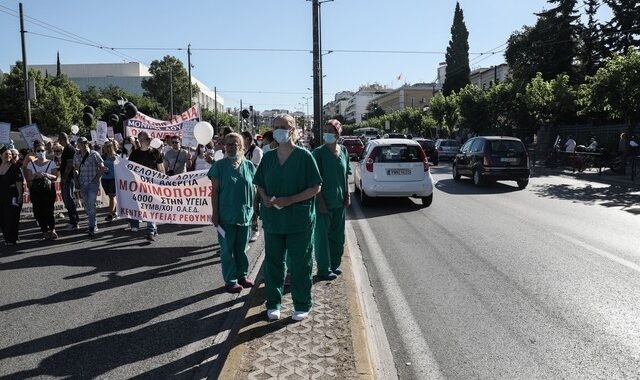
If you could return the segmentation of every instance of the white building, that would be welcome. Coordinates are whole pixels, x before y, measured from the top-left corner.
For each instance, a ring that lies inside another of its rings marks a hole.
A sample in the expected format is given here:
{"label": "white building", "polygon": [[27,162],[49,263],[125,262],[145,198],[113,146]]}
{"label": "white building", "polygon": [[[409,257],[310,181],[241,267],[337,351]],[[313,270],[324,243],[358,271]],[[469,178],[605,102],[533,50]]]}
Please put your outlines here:
{"label": "white building", "polygon": [[[149,68],[141,63],[133,62],[127,63],[74,64],[61,64],[61,72],[78,85],[81,90],[85,91],[91,86],[98,88],[104,88],[112,85],[117,86],[128,92],[143,96],[144,91],[141,84],[143,79],[150,77]],[[218,111],[224,111],[224,99],[219,95],[216,97],[213,90],[192,76],[192,82],[198,85],[200,92],[194,99],[196,103],[201,105],[201,107],[213,110],[216,104]],[[48,65],[29,65],[29,67],[39,71],[43,74],[55,75],[57,68],[56,64]],[[184,110],[175,110],[181,112]]]}
{"label": "white building", "polygon": [[367,113],[366,107],[372,99],[380,95],[390,92],[392,90],[377,84],[371,85],[361,86],[359,90],[352,95],[346,103],[347,103],[344,116],[348,123],[354,122],[358,125],[362,120],[363,116]]}
{"label": "white building", "polygon": [[496,83],[504,82],[508,80],[511,76],[508,65],[505,63],[499,65],[488,68],[481,68],[471,71],[470,76],[470,82],[478,87],[482,89],[488,89]]}

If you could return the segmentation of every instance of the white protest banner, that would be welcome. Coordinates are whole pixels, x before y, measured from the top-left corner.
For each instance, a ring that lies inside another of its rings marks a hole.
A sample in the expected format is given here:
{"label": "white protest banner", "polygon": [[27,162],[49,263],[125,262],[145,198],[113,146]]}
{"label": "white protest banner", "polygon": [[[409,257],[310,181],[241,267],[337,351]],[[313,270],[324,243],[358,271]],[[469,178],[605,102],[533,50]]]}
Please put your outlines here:
{"label": "white protest banner", "polygon": [[183,125],[182,146],[195,148],[199,145],[194,135],[194,128],[198,121],[194,119],[184,122]]}
{"label": "white protest banner", "polygon": [[212,214],[211,199],[212,186],[206,170],[189,172],[172,176],[168,176],[123,158],[117,157],[114,165],[115,171],[118,213],[121,217],[146,221],[170,224],[212,225],[211,218]]}
{"label": "white protest banner", "polygon": [[98,121],[96,124],[96,139],[93,141],[99,145],[103,145],[107,141],[107,137],[108,131],[107,123],[103,121]]}
{"label": "white protest banner", "polygon": [[147,132],[152,139],[155,138],[164,139],[169,136],[183,136],[183,124],[190,120],[200,121],[200,114],[197,106],[193,106],[180,115],[173,116],[175,117],[169,121],[164,121],[152,118],[138,111],[137,115],[134,118],[126,120],[124,125],[127,136],[137,137],[138,133],[143,131]]}
{"label": "white protest banner", "polygon": [[[33,204],[30,197],[29,189],[25,181],[23,185],[24,190],[23,195],[23,205],[21,211],[21,219],[28,219],[33,218]],[[59,177],[54,183],[56,191],[56,196],[54,206],[54,213],[62,213],[66,211],[61,190],[61,183]],[[99,209],[108,206],[109,199],[103,190],[101,186],[98,190],[96,201],[96,207]],[[77,188],[73,197],[76,207],[80,211],[84,209],[84,208],[80,194]]]}
{"label": "white protest banner", "polygon": [[114,137],[114,131],[113,127],[107,127],[107,137],[111,139],[114,139],[115,135]]}
{"label": "white protest banner", "polygon": [[10,123],[4,123],[0,122],[0,144],[10,144],[11,140],[10,133]]}
{"label": "white protest banner", "polygon": [[39,141],[44,142],[43,137],[39,130],[38,126],[35,124],[31,124],[26,126],[20,127],[19,130],[29,149],[33,149],[33,145],[35,141]]}
{"label": "white protest banner", "polygon": [[95,130],[90,130],[91,142],[93,144],[95,144],[97,140],[97,131]]}
{"label": "white protest banner", "polygon": [[123,137],[121,133],[117,133],[114,136],[114,138],[118,143],[122,143],[124,141]]}

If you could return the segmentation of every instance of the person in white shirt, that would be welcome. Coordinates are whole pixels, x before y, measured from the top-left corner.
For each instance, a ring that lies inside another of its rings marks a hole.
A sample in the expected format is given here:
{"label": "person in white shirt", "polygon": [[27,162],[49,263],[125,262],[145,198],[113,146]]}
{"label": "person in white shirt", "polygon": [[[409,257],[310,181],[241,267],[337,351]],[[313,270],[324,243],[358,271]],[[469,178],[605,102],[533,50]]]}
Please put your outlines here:
{"label": "person in white shirt", "polygon": [[576,144],[576,142],[571,135],[570,135],[564,145],[566,153],[567,152],[571,152],[571,153],[575,152]]}
{"label": "person in white shirt", "polygon": [[597,150],[598,146],[598,144],[595,138],[596,137],[592,137],[589,142],[591,143],[586,147],[586,151],[590,152],[594,152]]}
{"label": "person in white shirt", "polygon": [[201,144],[199,144],[196,149],[195,154],[192,160],[192,167],[194,171],[203,170],[209,170],[212,165],[214,161],[211,151]]}

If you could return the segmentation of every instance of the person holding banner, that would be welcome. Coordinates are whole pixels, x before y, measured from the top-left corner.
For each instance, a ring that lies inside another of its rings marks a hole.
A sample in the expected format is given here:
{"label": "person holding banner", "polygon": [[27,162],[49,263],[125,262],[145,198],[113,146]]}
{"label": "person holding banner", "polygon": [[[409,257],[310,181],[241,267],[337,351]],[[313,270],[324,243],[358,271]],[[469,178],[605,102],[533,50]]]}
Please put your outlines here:
{"label": "person holding banner", "polygon": [[340,268],[344,248],[345,236],[345,208],[350,206],[350,199],[348,177],[351,172],[349,157],[349,153],[343,145],[337,144],[337,140],[342,131],[342,125],[338,120],[333,119],[326,121],[323,138],[326,143],[314,150],[313,154],[323,179],[322,191],[316,198],[318,210],[316,217],[316,227],[314,233],[314,247],[317,266],[317,276],[323,280],[333,280],[343,272]]}
{"label": "person holding banner", "polygon": [[261,212],[265,237],[265,264],[264,269],[266,296],[267,317],[271,320],[279,319],[285,272],[285,255],[291,274],[291,292],[295,311],[292,318],[298,321],[307,317],[311,307],[313,231],[315,222],[315,196],[321,189],[322,180],[317,166],[310,152],[295,145],[294,137],[296,129],[295,120],[291,115],[278,115],[273,122],[273,136],[279,145],[278,149],[266,153],[257,171],[254,182],[257,186],[262,202]]}
{"label": "person holding banner", "polygon": [[[138,134],[139,148],[130,153],[129,160],[131,161],[160,172],[164,174],[165,173],[162,156],[158,150],[150,146],[151,140],[147,132],[143,131]],[[154,222],[146,221],[146,238],[149,242],[155,240],[154,236],[157,235],[157,227]],[[137,232],[139,227],[139,221],[135,219],[130,219],[130,230],[133,232]]]}
{"label": "person holding banner", "polygon": [[181,147],[181,140],[179,136],[174,136],[168,139],[171,145],[171,149],[164,154],[164,167],[167,175],[171,176],[184,173],[190,169],[191,162],[189,153]]}
{"label": "person holding banner", "polygon": [[88,237],[93,238],[98,231],[96,214],[97,215],[96,205],[97,195],[100,185],[100,179],[105,170],[104,161],[98,152],[91,149],[91,145],[86,138],[80,137],[77,141],[79,150],[74,159],[74,166],[77,173],[77,182],[84,204],[88,219]]}
{"label": "person holding banner", "polygon": [[2,162],[0,165],[0,228],[3,234],[5,245],[15,245],[18,239],[20,214],[22,206],[23,194],[23,177],[19,166],[14,163],[12,150],[6,149],[2,154]]}
{"label": "person holding banner", "polygon": [[218,240],[221,248],[220,252],[223,276],[226,291],[230,293],[239,293],[242,289],[254,286],[254,282],[247,278],[249,263],[246,252],[253,212],[253,205],[255,197],[255,189],[253,185],[253,181],[256,169],[252,162],[243,158],[243,139],[238,133],[230,133],[225,138],[226,157],[214,163],[208,173],[212,184],[212,222],[218,232]]}
{"label": "person holding banner", "polygon": [[24,172],[27,182],[33,207],[33,213],[42,232],[42,236],[41,240],[53,240],[58,238],[55,228],[54,206],[56,197],[55,182],[57,178],[56,172],[58,169],[52,161],[46,158],[46,150],[44,144],[37,140],[34,144],[34,150],[36,155],[36,159],[27,163]]}

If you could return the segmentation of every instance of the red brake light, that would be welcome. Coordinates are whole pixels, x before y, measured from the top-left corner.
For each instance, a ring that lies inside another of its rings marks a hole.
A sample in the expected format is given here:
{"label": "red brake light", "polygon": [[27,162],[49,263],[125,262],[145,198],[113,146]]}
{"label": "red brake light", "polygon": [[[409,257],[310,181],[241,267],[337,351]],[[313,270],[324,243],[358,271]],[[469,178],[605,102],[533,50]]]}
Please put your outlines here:
{"label": "red brake light", "polygon": [[483,165],[486,166],[491,166],[492,164],[491,156],[490,155],[486,155],[484,156]]}
{"label": "red brake light", "polygon": [[430,168],[427,157],[421,146],[419,149],[419,157],[420,159],[423,163],[425,172],[429,172]]}
{"label": "red brake light", "polygon": [[366,170],[369,172],[373,172],[373,165],[377,156],[378,150],[378,148],[375,148],[371,153],[366,161]]}

